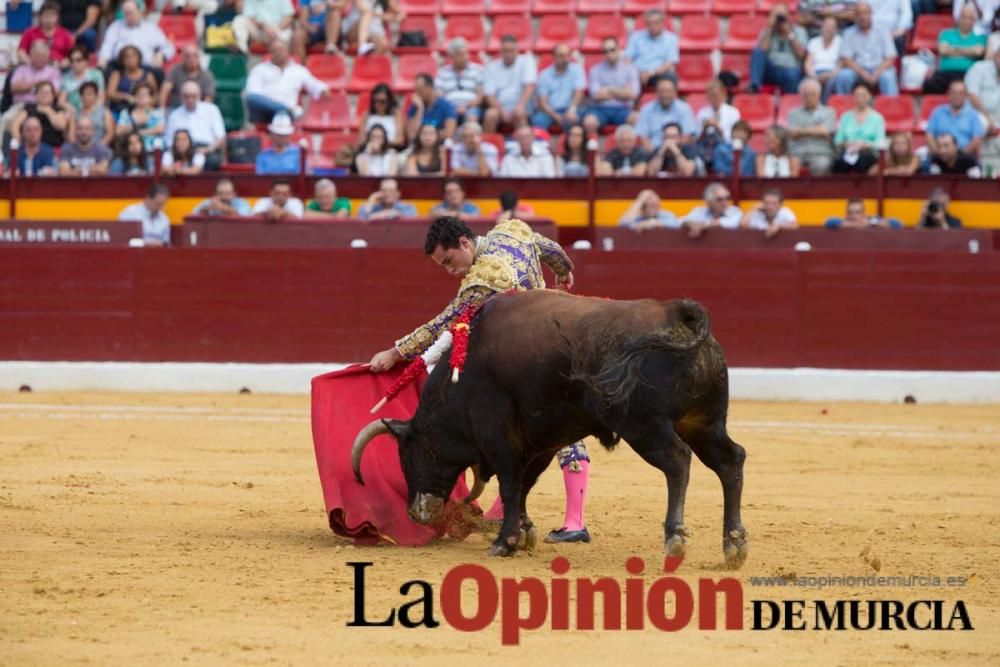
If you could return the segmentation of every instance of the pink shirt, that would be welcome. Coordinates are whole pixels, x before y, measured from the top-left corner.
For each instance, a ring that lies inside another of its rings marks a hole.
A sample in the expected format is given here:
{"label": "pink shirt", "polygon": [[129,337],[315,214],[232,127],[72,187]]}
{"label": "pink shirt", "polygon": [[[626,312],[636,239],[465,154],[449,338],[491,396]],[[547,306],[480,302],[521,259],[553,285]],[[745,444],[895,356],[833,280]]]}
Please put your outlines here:
{"label": "pink shirt", "polygon": [[36,101],[33,87],[40,82],[47,81],[52,83],[57,94],[60,88],[61,76],[59,69],[52,65],[47,65],[40,69],[35,69],[29,64],[24,64],[17,67],[12,75],[11,86],[28,83],[32,86],[32,90],[16,94],[12,98],[14,103],[31,103]]}

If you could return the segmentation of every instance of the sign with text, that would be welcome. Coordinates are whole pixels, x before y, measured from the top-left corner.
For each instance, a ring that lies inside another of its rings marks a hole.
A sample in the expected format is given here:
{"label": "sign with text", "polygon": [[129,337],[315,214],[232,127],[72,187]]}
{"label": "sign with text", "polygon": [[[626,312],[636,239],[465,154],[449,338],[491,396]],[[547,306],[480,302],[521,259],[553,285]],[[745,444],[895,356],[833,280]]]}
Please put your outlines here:
{"label": "sign with text", "polygon": [[106,221],[83,221],[79,222],[61,221],[27,221],[7,220],[0,223],[0,245],[71,245],[128,246],[132,239],[142,239],[142,226],[140,222]]}

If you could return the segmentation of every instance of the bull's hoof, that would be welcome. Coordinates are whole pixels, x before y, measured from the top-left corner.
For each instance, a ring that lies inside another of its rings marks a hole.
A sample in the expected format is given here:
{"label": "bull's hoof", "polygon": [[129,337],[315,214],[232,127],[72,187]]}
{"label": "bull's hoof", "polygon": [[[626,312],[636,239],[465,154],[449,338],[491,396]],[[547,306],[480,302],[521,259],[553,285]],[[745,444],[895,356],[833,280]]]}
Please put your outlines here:
{"label": "bull's hoof", "polygon": [[490,556],[508,557],[514,555],[517,549],[517,543],[513,544],[513,545],[499,538],[492,543],[489,552]]}
{"label": "bull's hoof", "polygon": [[517,548],[521,550],[531,551],[535,549],[537,542],[537,531],[533,525],[529,525],[521,527]]}
{"label": "bull's hoof", "polygon": [[723,542],[723,550],[726,564],[729,569],[739,569],[744,563],[748,555],[748,536],[744,529],[728,531],[724,537]]}
{"label": "bull's hoof", "polygon": [[686,554],[686,540],[683,534],[678,533],[667,538],[665,544],[665,552],[667,556],[684,558]]}

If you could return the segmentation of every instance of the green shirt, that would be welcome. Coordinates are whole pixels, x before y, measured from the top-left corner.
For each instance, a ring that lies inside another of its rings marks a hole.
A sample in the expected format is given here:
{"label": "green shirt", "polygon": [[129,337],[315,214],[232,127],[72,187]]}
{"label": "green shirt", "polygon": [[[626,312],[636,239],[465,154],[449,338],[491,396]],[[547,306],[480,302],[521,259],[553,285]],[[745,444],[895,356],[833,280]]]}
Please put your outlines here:
{"label": "green shirt", "polygon": [[[947,44],[955,48],[986,46],[988,35],[981,35],[974,32],[964,36],[960,32],[958,28],[951,28],[942,31],[939,36],[939,44]],[[965,72],[976,62],[981,59],[967,56],[941,56],[939,67],[940,71],[954,71]]]}
{"label": "green shirt", "polygon": [[833,142],[838,145],[854,142],[863,142],[877,148],[885,139],[885,126],[883,116],[870,108],[863,123],[859,124],[854,110],[845,112],[840,119],[840,125]]}
{"label": "green shirt", "polygon": [[351,215],[351,204],[349,199],[345,197],[338,197],[334,202],[331,210],[327,211],[323,211],[316,200],[310,200],[307,205],[307,209],[313,211],[334,214],[340,211],[344,211],[347,215]]}

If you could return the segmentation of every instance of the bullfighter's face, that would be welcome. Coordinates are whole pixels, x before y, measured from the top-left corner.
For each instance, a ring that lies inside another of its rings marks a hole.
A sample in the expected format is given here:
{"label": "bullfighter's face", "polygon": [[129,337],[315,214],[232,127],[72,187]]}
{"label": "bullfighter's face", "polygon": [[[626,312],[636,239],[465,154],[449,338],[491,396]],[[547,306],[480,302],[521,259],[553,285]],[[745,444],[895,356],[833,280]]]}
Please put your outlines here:
{"label": "bullfighter's face", "polygon": [[458,247],[445,249],[439,244],[430,257],[451,275],[460,279],[467,275],[475,258],[475,243],[466,237],[460,237]]}

